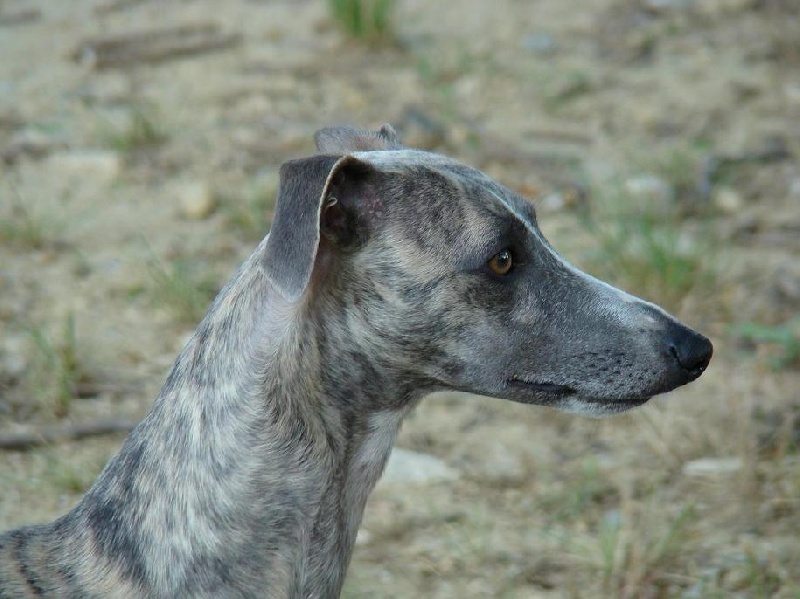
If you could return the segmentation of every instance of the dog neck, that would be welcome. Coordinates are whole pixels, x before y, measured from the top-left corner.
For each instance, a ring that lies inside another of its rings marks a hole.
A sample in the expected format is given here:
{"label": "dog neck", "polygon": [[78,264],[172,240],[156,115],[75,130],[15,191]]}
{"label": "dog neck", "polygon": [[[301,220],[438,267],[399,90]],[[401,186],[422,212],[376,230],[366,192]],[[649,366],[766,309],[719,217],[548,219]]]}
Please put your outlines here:
{"label": "dog neck", "polygon": [[203,596],[223,591],[262,592],[281,597],[333,597],[339,594],[368,495],[382,472],[406,409],[361,411],[362,406],[379,405],[380,399],[368,396],[376,390],[391,394],[384,380],[361,386],[355,372],[330,372],[323,368],[327,332],[268,303],[273,300],[258,269],[246,265],[216,299],[213,307],[180,355],[150,413],[133,432],[83,500],[62,522],[83,549],[75,559],[76,576],[89,580],[113,580],[113,589],[122,595]]}

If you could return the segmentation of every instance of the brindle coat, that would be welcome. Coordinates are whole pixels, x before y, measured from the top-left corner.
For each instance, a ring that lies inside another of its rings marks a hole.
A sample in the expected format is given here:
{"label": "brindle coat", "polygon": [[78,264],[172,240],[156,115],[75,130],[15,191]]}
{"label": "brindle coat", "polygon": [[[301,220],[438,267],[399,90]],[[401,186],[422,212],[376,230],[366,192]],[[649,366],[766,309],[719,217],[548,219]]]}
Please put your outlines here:
{"label": "brindle coat", "polygon": [[[711,358],[711,343],[653,305],[619,291],[575,269],[557,255],[538,230],[533,206],[480,172],[444,156],[402,148],[390,126],[375,133],[344,127],[320,131],[315,139],[322,154],[288,162],[281,168],[281,187],[273,229],[219,295],[176,362],[152,408],[75,508],[55,522],[21,528],[0,536],[0,597],[133,598],[207,597],[333,598],[340,592],[366,499],[384,467],[403,417],[424,396],[439,390],[459,390],[591,414],[620,412],[699,377]],[[514,260],[507,275],[491,268],[493,255]]]}

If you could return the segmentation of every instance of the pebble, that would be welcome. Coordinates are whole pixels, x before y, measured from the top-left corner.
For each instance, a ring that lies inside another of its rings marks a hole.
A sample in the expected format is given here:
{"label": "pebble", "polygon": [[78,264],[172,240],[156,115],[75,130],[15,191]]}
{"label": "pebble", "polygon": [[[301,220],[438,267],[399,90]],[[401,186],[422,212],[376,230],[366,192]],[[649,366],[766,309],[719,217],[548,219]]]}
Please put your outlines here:
{"label": "pebble", "polygon": [[28,368],[27,349],[26,341],[22,336],[7,335],[0,347],[0,357],[2,357],[2,362],[0,369],[8,376],[12,378],[17,378],[22,376]]}
{"label": "pebble", "polygon": [[728,14],[740,13],[748,10],[753,4],[753,0],[705,0],[699,1],[695,0],[692,4],[695,6],[699,13],[712,17],[719,17]]}
{"label": "pebble", "polygon": [[685,463],[682,469],[683,474],[690,476],[709,476],[731,474],[735,473],[743,468],[743,461],[739,458],[702,458]]}
{"label": "pebble", "polygon": [[790,303],[800,303],[800,269],[796,267],[792,268],[788,266],[778,269],[774,281],[774,287],[779,297]]}
{"label": "pebble", "polygon": [[790,103],[795,104],[800,104],[800,83],[787,83],[784,87],[784,96]]}
{"label": "pebble", "polygon": [[173,192],[178,204],[180,215],[187,220],[203,220],[210,216],[214,211],[216,207],[216,201],[213,193],[209,185],[202,181],[187,181],[176,184]]}
{"label": "pebble", "polygon": [[675,193],[671,185],[662,179],[654,175],[640,175],[626,180],[624,183],[624,190],[634,199],[647,204],[648,212],[665,213],[673,212]]}
{"label": "pebble", "polygon": [[396,483],[413,484],[420,484],[445,481],[450,481],[458,479],[460,475],[458,471],[444,463],[441,459],[434,456],[400,448],[395,448],[389,459],[379,484],[383,485]]}
{"label": "pebble", "polygon": [[563,194],[555,192],[554,193],[550,193],[538,199],[537,206],[546,211],[553,212],[557,212],[562,210],[566,207],[567,203]]}
{"label": "pebble", "polygon": [[50,156],[50,165],[61,171],[66,177],[78,179],[92,179],[98,182],[111,183],[120,175],[123,166],[122,161],[118,153],[106,150],[75,150],[64,152],[59,152]]}
{"label": "pebble", "polygon": [[371,540],[371,534],[367,530],[362,528],[357,531],[355,542],[355,546],[362,546],[368,544]]}
{"label": "pebble", "polygon": [[743,206],[743,198],[736,190],[728,187],[719,187],[714,192],[712,198],[714,206],[722,212],[728,214],[733,214],[739,212]]}
{"label": "pebble", "polygon": [[486,446],[482,452],[480,463],[475,464],[475,472],[482,480],[496,484],[511,485],[523,482],[528,476],[528,470],[519,455],[513,452],[512,448],[502,443],[495,443]]}
{"label": "pebble", "polygon": [[554,39],[550,34],[537,32],[533,32],[523,36],[522,45],[524,49],[538,55],[545,56],[549,56],[555,53],[559,49]]}
{"label": "pebble", "polygon": [[692,0],[642,0],[642,7],[651,12],[658,14],[688,9],[693,4]]}

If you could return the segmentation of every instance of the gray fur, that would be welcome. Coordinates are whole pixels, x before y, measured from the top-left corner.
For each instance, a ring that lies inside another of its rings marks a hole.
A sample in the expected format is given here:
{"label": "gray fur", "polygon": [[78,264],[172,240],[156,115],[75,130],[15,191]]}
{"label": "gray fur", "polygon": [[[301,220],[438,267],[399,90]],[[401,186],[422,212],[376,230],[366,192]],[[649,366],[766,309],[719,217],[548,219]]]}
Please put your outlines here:
{"label": "gray fur", "polygon": [[[402,148],[390,128],[374,133],[342,127],[317,134],[320,150],[335,153],[291,162],[281,170],[281,190],[273,229],[220,294],[177,360],[155,404],[75,508],[56,522],[18,529],[0,536],[0,597],[331,598],[339,595],[367,497],[380,475],[404,416],[420,399],[434,391],[459,390],[591,414],[619,413],[698,377],[711,359],[711,343],[655,306],[597,281],[564,262],[542,237],[531,205],[478,171],[443,156]],[[496,275],[486,263],[505,247],[512,250],[516,264],[507,276]]]}

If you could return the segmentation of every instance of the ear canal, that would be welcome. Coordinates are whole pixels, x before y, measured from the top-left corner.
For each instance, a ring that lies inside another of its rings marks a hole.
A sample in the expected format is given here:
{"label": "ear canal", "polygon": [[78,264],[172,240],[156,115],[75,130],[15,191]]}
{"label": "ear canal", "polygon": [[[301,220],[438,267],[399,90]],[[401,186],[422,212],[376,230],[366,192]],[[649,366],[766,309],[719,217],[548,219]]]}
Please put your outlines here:
{"label": "ear canal", "polygon": [[319,155],[311,157],[287,162],[280,168],[280,186],[274,219],[261,260],[262,267],[269,281],[286,300],[296,302],[305,293],[310,280],[320,241],[320,224],[322,209],[339,201],[327,193],[332,182],[347,166],[371,167],[354,158],[329,155]]}
{"label": "ear canal", "polygon": [[345,154],[358,151],[370,151],[395,150],[403,148],[396,132],[390,124],[384,124],[377,132],[348,126],[342,126],[322,129],[316,132],[314,138],[318,151],[322,153],[336,153]]}

